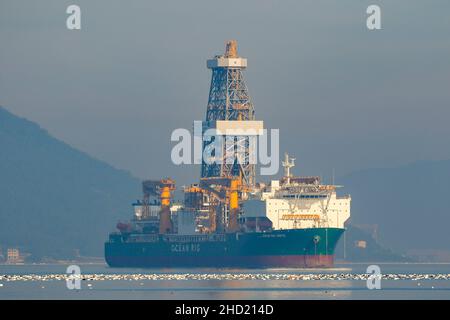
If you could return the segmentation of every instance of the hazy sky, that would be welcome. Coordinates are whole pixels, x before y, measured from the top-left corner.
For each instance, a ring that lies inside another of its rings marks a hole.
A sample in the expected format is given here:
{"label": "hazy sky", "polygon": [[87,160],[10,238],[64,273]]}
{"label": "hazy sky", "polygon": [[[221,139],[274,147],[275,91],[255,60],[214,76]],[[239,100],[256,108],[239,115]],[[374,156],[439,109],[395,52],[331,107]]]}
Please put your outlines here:
{"label": "hazy sky", "polygon": [[[204,119],[211,75],[205,60],[223,52],[226,39],[237,39],[239,54],[247,58],[249,65],[245,75],[258,119],[264,120],[267,128],[280,128],[282,153],[287,150],[297,158],[296,173],[330,176],[333,167],[337,176],[362,168],[394,166],[423,159],[450,159],[450,0],[346,1],[342,0],[280,1],[259,0],[247,1],[196,1],[44,0],[34,1],[0,0],[0,104],[14,113],[37,122],[55,136],[75,147],[141,178],[171,176],[183,183],[199,176],[199,167],[174,167],[170,160],[170,134],[174,128],[191,128],[192,121]],[[365,21],[368,4],[380,4],[382,11],[382,31],[367,31]],[[66,30],[66,7],[71,4],[79,4],[82,11],[82,31]]]}

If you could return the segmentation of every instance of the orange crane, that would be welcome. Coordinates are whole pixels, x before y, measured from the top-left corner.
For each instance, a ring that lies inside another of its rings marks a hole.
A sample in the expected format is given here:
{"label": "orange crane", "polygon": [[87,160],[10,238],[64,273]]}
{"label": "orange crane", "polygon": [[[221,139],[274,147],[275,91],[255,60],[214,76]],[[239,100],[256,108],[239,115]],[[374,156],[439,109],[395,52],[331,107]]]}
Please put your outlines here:
{"label": "orange crane", "polygon": [[158,180],[147,180],[143,182],[143,189],[145,200],[151,195],[155,196],[159,196],[161,202],[160,217],[159,234],[173,233],[173,226],[171,218],[170,206],[171,200],[171,193],[175,188],[175,181],[169,178]]}
{"label": "orange crane", "polygon": [[241,179],[231,179],[230,181],[230,185],[228,193],[229,193],[229,210],[230,212],[228,226],[228,231],[230,232],[234,232],[238,231],[238,222],[237,220],[239,212],[239,192],[242,185]]}
{"label": "orange crane", "polygon": [[[227,232],[235,232],[239,230],[238,221],[240,192],[246,192],[246,189],[242,183],[242,179],[240,177],[214,178],[202,178],[200,182],[200,188],[212,195],[220,202],[224,204],[228,204],[229,210],[229,215],[227,229],[226,227]],[[210,216],[211,221],[215,230],[216,224],[215,217]]]}
{"label": "orange crane", "polygon": [[[229,211],[228,223],[226,227],[226,232],[236,232],[239,228],[238,221],[240,194],[242,192],[246,192],[246,189],[242,182],[242,177],[228,177],[224,178],[202,178],[197,191],[202,190],[211,195],[213,199],[210,204],[211,212],[210,210],[211,227],[210,231],[214,232],[217,224],[216,219],[216,205],[221,203],[228,205]],[[161,203],[159,233],[164,234],[173,232],[173,227],[170,209],[172,191],[175,190],[175,181],[169,178],[158,180],[147,180],[143,182],[144,204],[148,204],[148,200],[150,196],[158,196]],[[149,210],[144,210],[144,219],[146,216],[145,212]]]}

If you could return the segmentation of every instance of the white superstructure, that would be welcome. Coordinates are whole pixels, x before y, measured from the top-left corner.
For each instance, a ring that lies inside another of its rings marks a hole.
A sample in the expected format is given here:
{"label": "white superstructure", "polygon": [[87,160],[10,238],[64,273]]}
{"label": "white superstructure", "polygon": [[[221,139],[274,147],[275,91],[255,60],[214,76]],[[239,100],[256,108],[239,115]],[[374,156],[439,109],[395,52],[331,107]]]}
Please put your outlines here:
{"label": "white superstructure", "polygon": [[296,177],[291,175],[290,170],[294,165],[294,161],[286,154],[285,161],[282,162],[285,169],[285,176],[280,180],[272,180],[270,186],[262,187],[257,197],[251,198],[243,203],[243,213],[242,217],[246,218],[261,217],[265,216],[271,220],[273,229],[287,229],[306,228],[327,227],[344,228],[344,224],[350,217],[350,209],[351,199],[350,195],[338,196],[335,190],[340,186],[332,185],[321,185],[319,177]]}

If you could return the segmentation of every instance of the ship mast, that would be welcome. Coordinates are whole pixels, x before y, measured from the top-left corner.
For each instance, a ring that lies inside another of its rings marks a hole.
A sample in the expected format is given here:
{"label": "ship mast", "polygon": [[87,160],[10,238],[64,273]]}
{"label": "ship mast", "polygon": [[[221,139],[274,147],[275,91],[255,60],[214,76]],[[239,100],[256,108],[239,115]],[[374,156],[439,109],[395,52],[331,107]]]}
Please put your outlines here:
{"label": "ship mast", "polygon": [[290,178],[291,176],[290,169],[295,166],[295,158],[290,158],[287,152],[285,154],[284,161],[282,161],[282,165],[284,168],[284,175],[286,179],[286,184],[289,185],[290,183]]}

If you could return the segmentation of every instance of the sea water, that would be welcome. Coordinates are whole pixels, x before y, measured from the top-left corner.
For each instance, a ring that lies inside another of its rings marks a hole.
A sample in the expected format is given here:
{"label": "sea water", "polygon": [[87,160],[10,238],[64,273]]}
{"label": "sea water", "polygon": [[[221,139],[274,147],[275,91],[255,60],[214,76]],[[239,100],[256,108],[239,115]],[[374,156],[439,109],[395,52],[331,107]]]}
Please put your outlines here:
{"label": "sea water", "polygon": [[[68,285],[67,264],[0,265],[0,299],[181,299],[185,300],[202,299],[415,299],[450,299],[450,264],[381,264],[336,264],[334,268],[319,269],[155,269],[110,268],[104,264],[78,264],[81,272],[79,290]],[[368,265],[379,265],[381,276],[379,288],[369,289],[367,269]]]}

